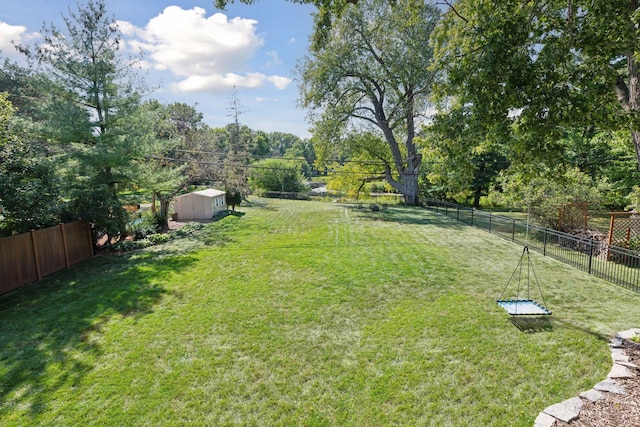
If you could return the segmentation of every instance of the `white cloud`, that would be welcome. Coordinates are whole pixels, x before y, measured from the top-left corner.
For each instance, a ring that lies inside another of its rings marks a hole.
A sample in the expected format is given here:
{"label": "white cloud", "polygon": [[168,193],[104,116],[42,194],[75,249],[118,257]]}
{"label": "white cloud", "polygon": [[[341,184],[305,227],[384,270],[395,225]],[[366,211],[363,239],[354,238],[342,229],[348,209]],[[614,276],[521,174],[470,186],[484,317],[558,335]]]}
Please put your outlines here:
{"label": "white cloud", "polygon": [[279,57],[277,52],[272,50],[265,53],[270,59],[266,65],[267,67],[281,65],[282,61]]}
{"label": "white cloud", "polygon": [[292,81],[292,79],[286,77],[278,76],[269,76],[268,79],[277,89],[283,90],[287,88],[288,86]]}
{"label": "white cloud", "polygon": [[[227,91],[232,87],[256,88],[269,82],[279,89],[285,89],[292,80],[282,76],[269,76],[259,73],[247,72],[248,64],[265,42],[256,32],[257,21],[249,19],[239,18],[228,19],[223,13],[217,13],[207,17],[205,9],[198,7],[188,10],[175,6],[169,6],[159,15],[149,21],[144,29],[137,28],[130,23],[120,22],[120,29],[124,35],[131,37],[127,45],[132,50],[142,49],[156,70],[168,70],[183,79],[171,86],[173,90],[181,92],[212,91]],[[279,60],[276,53],[268,53],[272,62]]]}
{"label": "white cloud", "polygon": [[39,34],[37,33],[27,33],[27,28],[23,26],[14,26],[0,21],[0,50],[3,56],[10,57],[18,56],[19,55],[12,42],[18,44],[35,37]]}

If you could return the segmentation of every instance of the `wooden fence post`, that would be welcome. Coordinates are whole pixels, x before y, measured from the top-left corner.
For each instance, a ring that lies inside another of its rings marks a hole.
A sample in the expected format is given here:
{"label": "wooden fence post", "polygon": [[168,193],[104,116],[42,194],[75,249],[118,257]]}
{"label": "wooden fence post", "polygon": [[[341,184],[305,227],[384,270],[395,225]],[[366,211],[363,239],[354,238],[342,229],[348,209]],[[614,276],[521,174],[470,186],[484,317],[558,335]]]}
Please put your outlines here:
{"label": "wooden fence post", "polygon": [[612,247],[613,238],[613,234],[615,222],[615,216],[612,212],[610,215],[610,223],[609,234],[608,239],[606,260],[610,262],[610,254],[611,256],[610,249],[611,245]]}
{"label": "wooden fence post", "polygon": [[70,268],[69,254],[69,250],[68,245],[64,224],[60,223],[59,226],[61,231],[62,237],[63,247],[65,259],[65,266],[67,269]]}
{"label": "wooden fence post", "polygon": [[42,278],[40,262],[38,253],[37,240],[35,236],[35,230],[31,230],[30,232],[33,251],[34,253],[34,257],[36,272],[37,279],[39,282]]}

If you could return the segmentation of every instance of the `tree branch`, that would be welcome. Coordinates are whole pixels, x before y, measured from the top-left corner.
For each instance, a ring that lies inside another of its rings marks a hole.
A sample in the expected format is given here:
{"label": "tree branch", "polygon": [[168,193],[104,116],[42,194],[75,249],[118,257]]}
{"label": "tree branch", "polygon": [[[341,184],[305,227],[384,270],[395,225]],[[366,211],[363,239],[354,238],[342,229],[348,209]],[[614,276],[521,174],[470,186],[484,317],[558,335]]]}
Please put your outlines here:
{"label": "tree branch", "polygon": [[447,0],[444,0],[443,3],[437,3],[440,4],[444,4],[449,7],[450,11],[452,11],[458,18],[462,19],[465,23],[469,23],[468,19],[467,19],[459,13],[451,2]]}

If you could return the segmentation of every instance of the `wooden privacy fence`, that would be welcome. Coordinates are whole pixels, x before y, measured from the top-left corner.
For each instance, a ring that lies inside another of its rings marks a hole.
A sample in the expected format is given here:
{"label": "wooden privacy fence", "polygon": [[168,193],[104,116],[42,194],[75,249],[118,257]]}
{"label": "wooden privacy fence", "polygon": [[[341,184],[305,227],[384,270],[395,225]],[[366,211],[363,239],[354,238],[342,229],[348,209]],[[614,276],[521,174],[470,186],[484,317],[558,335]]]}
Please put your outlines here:
{"label": "wooden privacy fence", "polygon": [[0,239],[0,295],[32,282],[39,280],[46,276],[69,267],[93,256],[93,242],[89,225],[82,222],[74,222]]}

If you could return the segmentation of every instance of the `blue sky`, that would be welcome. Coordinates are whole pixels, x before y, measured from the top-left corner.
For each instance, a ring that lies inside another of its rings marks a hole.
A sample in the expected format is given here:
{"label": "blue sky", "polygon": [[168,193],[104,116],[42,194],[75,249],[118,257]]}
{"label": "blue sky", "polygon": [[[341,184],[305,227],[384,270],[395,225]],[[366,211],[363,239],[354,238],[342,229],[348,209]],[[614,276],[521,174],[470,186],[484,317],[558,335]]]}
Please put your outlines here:
{"label": "blue sky", "polygon": [[[313,6],[294,4],[281,0],[259,0],[253,5],[232,4],[223,11],[216,9],[210,0],[193,1],[135,0],[104,0],[108,10],[119,22],[127,49],[145,51],[143,76],[150,87],[158,87],[150,96],[164,103],[183,102],[196,107],[205,116],[204,121],[214,127],[221,127],[232,121],[229,109],[234,85],[243,111],[239,118],[242,123],[256,130],[289,132],[302,137],[309,137],[309,125],[305,120],[305,112],[296,106],[298,90],[293,74],[296,62],[306,54],[313,23]],[[62,15],[68,15],[68,9],[77,10],[77,3],[84,4],[86,0],[0,0],[0,55],[18,61],[22,60],[12,47],[11,41],[29,44],[36,40],[44,22],[51,23],[62,29]]]}

